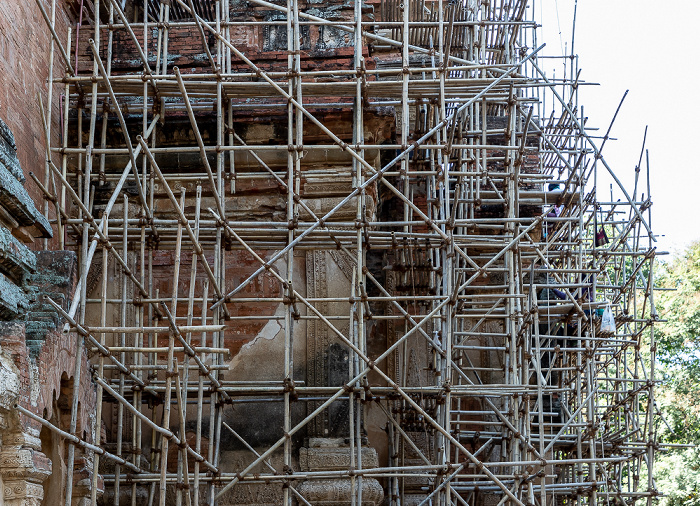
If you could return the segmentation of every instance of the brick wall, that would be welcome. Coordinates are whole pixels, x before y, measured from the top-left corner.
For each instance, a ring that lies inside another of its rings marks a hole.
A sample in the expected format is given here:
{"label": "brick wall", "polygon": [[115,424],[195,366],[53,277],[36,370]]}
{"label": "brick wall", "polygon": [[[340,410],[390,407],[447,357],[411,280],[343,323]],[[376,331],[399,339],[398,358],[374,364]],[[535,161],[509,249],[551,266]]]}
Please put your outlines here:
{"label": "brick wall", "polygon": [[[2,1],[0,5],[0,116],[8,125],[14,134],[17,146],[17,155],[26,175],[31,170],[43,180],[45,153],[45,144],[40,110],[36,96],[39,92],[47,108],[50,34],[39,8],[34,1]],[[69,0],[56,0],[56,31],[65,46],[72,13]],[[54,143],[58,138],[59,96],[62,91],[62,86],[55,86],[52,108]],[[43,210],[43,200],[38,187],[29,179],[25,184],[39,209]],[[63,64],[57,48],[54,75],[60,77],[63,73]],[[41,0],[48,15],[51,10],[51,0]],[[59,164],[59,159],[55,157],[54,162]]]}

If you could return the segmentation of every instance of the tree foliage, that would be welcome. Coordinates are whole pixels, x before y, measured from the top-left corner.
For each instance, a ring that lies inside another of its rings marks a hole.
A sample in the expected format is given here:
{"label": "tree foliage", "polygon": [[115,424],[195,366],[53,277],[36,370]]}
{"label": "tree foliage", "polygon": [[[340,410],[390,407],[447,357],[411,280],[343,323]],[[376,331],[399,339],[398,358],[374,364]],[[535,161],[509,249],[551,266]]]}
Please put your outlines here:
{"label": "tree foliage", "polygon": [[658,357],[664,365],[677,366],[691,366],[698,362],[700,349],[700,241],[692,244],[683,255],[678,257],[663,269],[658,285],[664,288],[676,290],[669,292],[661,292],[657,305],[657,309],[661,318],[668,321],[657,328]]}
{"label": "tree foliage", "polygon": [[[664,419],[658,420],[659,440],[664,443],[700,445],[700,242],[696,242],[670,263],[662,266],[657,286],[674,291],[657,292],[657,310],[661,319],[666,321],[658,326],[656,331],[657,351],[657,363],[663,383],[657,391],[658,400]],[[660,501],[663,506],[700,506],[700,449],[693,447],[673,451],[659,455],[655,473],[658,487],[666,496]]]}

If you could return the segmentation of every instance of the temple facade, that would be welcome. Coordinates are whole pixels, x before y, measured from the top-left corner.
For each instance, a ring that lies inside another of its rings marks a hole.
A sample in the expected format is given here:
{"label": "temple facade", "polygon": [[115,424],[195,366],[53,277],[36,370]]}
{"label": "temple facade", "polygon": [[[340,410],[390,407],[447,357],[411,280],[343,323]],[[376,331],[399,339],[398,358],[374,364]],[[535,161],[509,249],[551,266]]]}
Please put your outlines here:
{"label": "temple facade", "polygon": [[40,0],[0,10],[0,236],[0,505],[58,504],[381,505],[464,504],[484,506],[651,501],[657,494],[653,478],[653,369],[647,369],[639,346],[653,346],[653,250],[648,198],[621,189],[627,200],[601,202],[593,186],[598,171],[611,170],[589,132],[577,96],[579,73],[572,55],[564,55],[570,77],[556,82],[542,72],[533,7],[525,0],[444,1]]}

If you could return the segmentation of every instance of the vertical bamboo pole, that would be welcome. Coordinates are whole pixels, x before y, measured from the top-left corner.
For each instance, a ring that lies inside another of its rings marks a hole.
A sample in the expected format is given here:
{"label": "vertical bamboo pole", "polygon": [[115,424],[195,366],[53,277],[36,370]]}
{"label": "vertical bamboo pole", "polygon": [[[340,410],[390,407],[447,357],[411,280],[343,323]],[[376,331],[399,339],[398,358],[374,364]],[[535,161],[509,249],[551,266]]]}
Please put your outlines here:
{"label": "vertical bamboo pole", "polygon": [[[165,429],[169,429],[170,421],[171,402],[172,392],[172,379],[180,373],[175,367],[174,360],[174,347],[175,341],[172,329],[168,334],[168,346],[167,367],[165,376],[165,392],[163,410],[163,417],[161,426]],[[178,221],[173,270],[173,279],[172,298],[170,312],[175,319],[177,315],[177,309],[179,286],[179,274],[181,258],[182,236],[182,223]],[[166,494],[167,490],[166,485],[167,472],[168,450],[169,439],[161,436],[160,462],[159,502],[160,506],[165,506],[166,502]],[[180,198],[180,208],[184,208],[185,194],[185,189],[182,187]],[[182,493],[178,487],[178,494]]]}

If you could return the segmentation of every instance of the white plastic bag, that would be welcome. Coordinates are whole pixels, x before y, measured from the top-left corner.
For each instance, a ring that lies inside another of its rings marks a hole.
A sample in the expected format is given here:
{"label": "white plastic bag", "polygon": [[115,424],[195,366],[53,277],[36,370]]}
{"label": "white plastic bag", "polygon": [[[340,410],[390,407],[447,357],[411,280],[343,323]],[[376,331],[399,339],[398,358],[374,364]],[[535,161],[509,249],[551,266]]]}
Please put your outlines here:
{"label": "white plastic bag", "polygon": [[616,333],[616,325],[614,317],[611,306],[608,304],[605,309],[603,313],[601,322],[600,331],[606,333]]}

